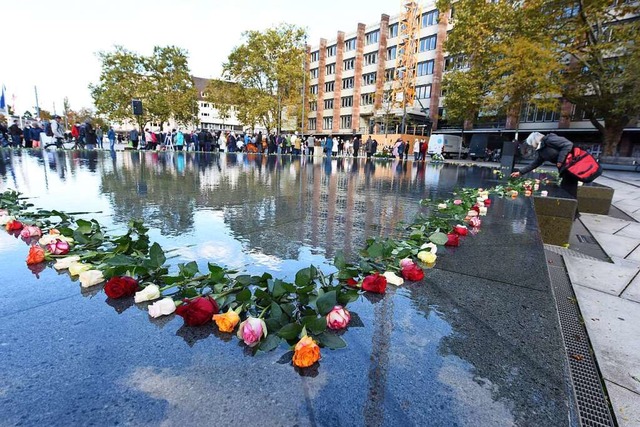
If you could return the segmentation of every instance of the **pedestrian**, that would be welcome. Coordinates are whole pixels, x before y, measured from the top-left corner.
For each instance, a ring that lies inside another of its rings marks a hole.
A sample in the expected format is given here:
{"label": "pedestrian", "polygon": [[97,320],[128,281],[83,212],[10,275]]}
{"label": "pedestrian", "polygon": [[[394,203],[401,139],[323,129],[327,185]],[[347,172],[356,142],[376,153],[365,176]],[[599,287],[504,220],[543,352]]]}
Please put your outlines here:
{"label": "pedestrian", "polygon": [[63,126],[61,122],[61,116],[55,115],[51,123],[51,127],[56,146],[58,148],[63,148],[64,135],[64,131]]}
{"label": "pedestrian", "polygon": [[562,179],[560,188],[564,190],[575,199],[577,198],[578,179],[571,174],[562,172],[561,169],[567,156],[571,151],[573,147],[573,143],[567,139],[559,136],[551,132],[546,136],[538,132],[532,132],[524,142],[535,150],[535,158],[532,163],[511,173],[511,177],[516,178],[529,172],[540,166],[546,161],[556,164]]}
{"label": "pedestrian", "polygon": [[108,131],[107,133],[107,137],[110,143],[110,150],[113,151],[115,150],[115,146],[116,136],[115,132],[112,126],[110,126]]}
{"label": "pedestrian", "polygon": [[94,150],[97,143],[97,137],[96,132],[91,123],[91,119],[87,119],[84,125],[84,129],[85,139],[84,139],[86,146],[84,147],[90,150]]}
{"label": "pedestrian", "polygon": [[373,142],[371,136],[369,135],[367,140],[365,143],[365,153],[368,160],[371,156],[371,147]]}
{"label": "pedestrian", "polygon": [[414,161],[419,161],[420,159],[420,141],[417,139],[414,141],[413,148]]}
{"label": "pedestrian", "polygon": [[307,145],[308,155],[314,156],[315,144],[315,138],[313,134],[310,134],[307,138],[306,143]]}
{"label": "pedestrian", "polygon": [[133,148],[136,149],[138,148],[139,138],[139,133],[137,129],[135,128],[129,132],[129,139],[131,143]]}
{"label": "pedestrian", "polygon": [[99,125],[96,129],[96,133],[97,145],[98,148],[103,149],[103,138],[104,136],[102,128]]}
{"label": "pedestrian", "polygon": [[174,138],[174,144],[177,150],[178,151],[182,151],[185,143],[184,135],[181,130],[177,130],[176,132],[174,128],[175,135]]}
{"label": "pedestrian", "polygon": [[71,132],[71,136],[73,141],[77,144],[79,143],[79,127],[77,123],[73,125],[72,124]]}
{"label": "pedestrian", "polygon": [[192,130],[191,139],[193,146],[193,151],[199,151],[199,138],[198,133],[196,129]]}
{"label": "pedestrian", "polygon": [[18,125],[18,120],[14,120],[13,124],[9,127],[8,131],[11,138],[11,144],[13,147],[17,147],[21,146],[21,141],[23,132],[22,130]]}
{"label": "pedestrian", "polygon": [[325,143],[324,147],[327,158],[330,158],[332,155],[334,143],[332,136],[333,135],[328,135],[325,141]]}
{"label": "pedestrian", "polygon": [[355,158],[359,156],[359,152],[361,143],[359,137],[357,136],[354,137],[353,146],[353,157]]}

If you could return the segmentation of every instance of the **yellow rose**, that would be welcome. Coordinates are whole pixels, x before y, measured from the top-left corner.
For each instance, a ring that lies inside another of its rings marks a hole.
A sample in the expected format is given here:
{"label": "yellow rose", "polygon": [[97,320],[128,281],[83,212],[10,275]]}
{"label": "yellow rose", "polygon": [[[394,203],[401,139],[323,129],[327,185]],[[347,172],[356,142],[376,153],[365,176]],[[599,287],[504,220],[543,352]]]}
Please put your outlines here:
{"label": "yellow rose", "polygon": [[320,359],[320,348],[311,337],[305,336],[297,343],[294,350],[293,363],[295,366],[303,368],[308,367],[312,365]]}
{"label": "yellow rose", "polygon": [[221,332],[225,332],[229,333],[233,331],[236,325],[239,323],[240,319],[239,315],[233,310],[229,309],[229,311],[223,314],[217,314],[213,315],[213,320],[216,324]]}
{"label": "yellow rose", "polygon": [[420,251],[417,255],[418,259],[421,261],[426,264],[432,264],[436,262],[437,256],[434,254],[428,251]]}

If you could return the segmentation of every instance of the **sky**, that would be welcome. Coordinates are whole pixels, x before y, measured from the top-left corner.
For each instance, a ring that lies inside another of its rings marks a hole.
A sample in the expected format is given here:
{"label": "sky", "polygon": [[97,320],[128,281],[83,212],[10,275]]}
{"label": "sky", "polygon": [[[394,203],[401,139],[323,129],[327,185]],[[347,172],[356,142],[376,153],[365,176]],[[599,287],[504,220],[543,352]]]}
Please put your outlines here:
{"label": "sky", "polygon": [[188,50],[191,73],[197,77],[220,78],[221,67],[234,47],[242,44],[242,31],[265,29],[283,22],[295,24],[307,29],[310,45],[317,45],[320,38],[333,39],[339,30],[348,34],[356,31],[358,23],[372,24],[379,22],[382,12],[393,16],[400,13],[401,0],[324,0],[320,1],[296,0],[89,0],[4,0],[2,4],[2,24],[3,54],[0,60],[0,84],[5,86],[7,103],[13,105],[15,99],[16,113],[35,112],[35,86],[37,86],[40,108],[61,113],[64,96],[68,97],[72,110],[94,106],[87,85],[99,82],[100,64],[95,52],[112,50],[114,45],[121,45],[130,50],[147,55],[151,53],[154,46],[174,45]]}

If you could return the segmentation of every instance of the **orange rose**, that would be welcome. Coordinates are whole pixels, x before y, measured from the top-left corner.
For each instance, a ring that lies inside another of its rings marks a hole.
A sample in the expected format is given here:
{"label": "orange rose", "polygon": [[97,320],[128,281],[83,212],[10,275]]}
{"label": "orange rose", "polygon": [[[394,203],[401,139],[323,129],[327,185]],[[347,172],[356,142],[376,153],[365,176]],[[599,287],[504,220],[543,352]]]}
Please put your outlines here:
{"label": "orange rose", "polygon": [[240,319],[239,315],[233,310],[229,309],[229,311],[223,314],[217,314],[213,315],[213,320],[216,324],[221,332],[225,332],[229,333],[233,331],[236,325],[239,323]]}
{"label": "orange rose", "polygon": [[31,265],[40,263],[44,261],[45,259],[45,253],[43,249],[39,246],[38,245],[34,245],[30,247],[28,256],[26,261],[27,265]]}
{"label": "orange rose", "polygon": [[308,367],[312,365],[320,359],[320,348],[310,336],[305,336],[297,343],[294,350],[293,363],[295,366],[303,368]]}

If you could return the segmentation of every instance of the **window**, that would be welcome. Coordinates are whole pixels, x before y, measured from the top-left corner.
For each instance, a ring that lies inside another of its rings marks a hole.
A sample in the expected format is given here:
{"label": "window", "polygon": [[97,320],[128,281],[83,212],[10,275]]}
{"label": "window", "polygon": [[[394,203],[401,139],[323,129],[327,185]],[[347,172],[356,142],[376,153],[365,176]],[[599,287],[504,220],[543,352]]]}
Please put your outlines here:
{"label": "window", "polygon": [[348,77],[350,78],[344,78],[342,82],[342,88],[345,89],[352,89],[354,86],[354,78],[352,77]]}
{"label": "window", "polygon": [[398,36],[398,25],[397,23],[389,26],[389,38],[393,38]]}
{"label": "window", "polygon": [[326,48],[326,56],[328,57],[332,57],[336,55],[336,45],[333,45]]}
{"label": "window", "polygon": [[345,41],[345,51],[351,51],[356,49],[356,39],[354,38],[350,39]]}
{"label": "window", "polygon": [[335,83],[334,81],[330,81],[325,83],[325,92],[332,92],[334,91],[334,87]]}
{"label": "window", "polygon": [[354,57],[343,61],[343,70],[350,70],[354,69],[355,61]]}
{"label": "window", "polygon": [[372,73],[363,74],[362,76],[363,82],[363,85],[368,85],[375,84],[376,80],[376,72],[374,72]]}
{"label": "window", "polygon": [[333,125],[333,118],[332,116],[328,116],[323,118],[323,129],[332,129]]}
{"label": "window", "polygon": [[310,62],[317,62],[319,59],[319,51],[315,51],[310,54]]}
{"label": "window", "polygon": [[361,105],[373,105],[375,100],[374,93],[367,93],[361,95]]}
{"label": "window", "polygon": [[433,74],[434,66],[434,60],[428,60],[430,61],[419,62],[417,65],[417,75],[420,76],[430,75]]}
{"label": "window", "polygon": [[423,28],[428,26],[437,24],[438,18],[438,11],[437,9],[424,13],[422,16],[422,26]]}
{"label": "window", "polygon": [[318,94],[318,85],[311,85],[309,88],[310,95],[311,94]]}
{"label": "window", "polygon": [[445,70],[447,71],[463,69],[468,67],[467,61],[465,56],[461,55],[454,56],[445,58]]}
{"label": "window", "polygon": [[313,79],[318,78],[318,68],[315,68],[310,70],[310,77]]}
{"label": "window", "polygon": [[370,65],[377,64],[378,52],[370,52],[372,53],[365,54],[364,57],[364,64],[365,66]]}
{"label": "window", "polygon": [[375,31],[370,32],[365,35],[365,45],[368,45],[373,44],[378,42],[379,36],[379,30],[375,30]]}
{"label": "window", "polygon": [[310,101],[309,103],[309,107],[310,111],[317,111],[317,101]]}
{"label": "window", "polygon": [[416,98],[419,99],[426,99],[431,97],[431,91],[432,85],[430,84],[426,84],[428,85],[422,85],[416,86]]}
{"label": "window", "polygon": [[340,128],[343,129],[351,129],[352,121],[352,116],[350,115],[342,115],[344,116],[340,116]]}
{"label": "window", "polygon": [[326,75],[330,75],[335,74],[335,63],[330,64],[326,65]]}
{"label": "window", "polygon": [[387,48],[387,55],[386,59],[388,60],[392,60],[396,59],[397,55],[397,48],[396,46],[392,46],[392,47]]}
{"label": "window", "polygon": [[311,130],[316,130],[316,118],[309,118],[308,121],[308,129]]}
{"label": "window", "polygon": [[352,107],[353,103],[353,96],[347,96],[341,98],[341,107]]}
{"label": "window", "polygon": [[325,110],[329,109],[333,109],[333,99],[325,99],[324,102],[324,108]]}
{"label": "window", "polygon": [[421,38],[419,42],[419,52],[424,52],[432,50],[435,50],[436,47],[437,37],[436,35],[432,35],[432,36]]}
{"label": "window", "polygon": [[390,68],[385,70],[385,82],[389,82],[394,81],[395,77],[395,68]]}

